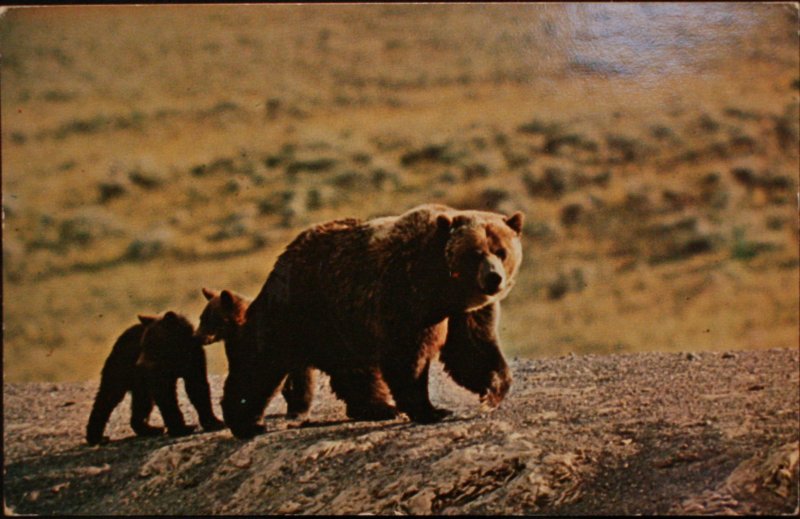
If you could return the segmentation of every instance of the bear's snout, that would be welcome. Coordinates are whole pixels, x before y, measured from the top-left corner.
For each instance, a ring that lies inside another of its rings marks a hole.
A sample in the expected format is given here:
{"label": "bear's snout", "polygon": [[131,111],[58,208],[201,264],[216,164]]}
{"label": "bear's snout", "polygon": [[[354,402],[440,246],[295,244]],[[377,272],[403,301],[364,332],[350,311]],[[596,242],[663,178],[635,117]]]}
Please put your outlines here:
{"label": "bear's snout", "polygon": [[211,344],[217,340],[214,334],[206,332],[202,330],[197,330],[193,336],[193,339],[201,345],[205,346]]}
{"label": "bear's snout", "polygon": [[490,259],[482,261],[479,271],[478,281],[479,287],[483,293],[490,296],[498,293],[502,290],[504,281],[504,274],[502,265],[496,265],[496,263]]}
{"label": "bear's snout", "polygon": [[483,292],[489,295],[493,295],[500,291],[500,287],[502,283],[503,279],[501,275],[495,272],[489,272],[483,279],[482,288]]}
{"label": "bear's snout", "polygon": [[218,340],[216,336],[212,335],[204,335],[206,336],[201,336],[196,338],[200,345],[205,346],[215,343]]}

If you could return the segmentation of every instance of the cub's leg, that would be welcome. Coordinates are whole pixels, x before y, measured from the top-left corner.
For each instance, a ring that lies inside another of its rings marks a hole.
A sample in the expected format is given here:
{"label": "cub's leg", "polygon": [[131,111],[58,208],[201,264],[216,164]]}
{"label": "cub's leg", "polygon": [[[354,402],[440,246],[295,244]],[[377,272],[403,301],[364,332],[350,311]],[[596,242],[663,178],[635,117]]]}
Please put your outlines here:
{"label": "cub's leg", "polygon": [[147,370],[147,383],[157,406],[158,406],[167,429],[169,436],[182,436],[190,434],[197,427],[194,425],[188,425],[184,422],[184,418],[178,406],[177,393],[177,377],[161,370]]}
{"label": "cub's leg", "polygon": [[100,385],[91,411],[86,430],[86,437],[87,443],[94,445],[105,442],[109,439],[103,434],[107,423],[114,409],[122,400],[127,391],[132,390],[136,374],[135,366],[137,358],[141,350],[141,340],[144,329],[142,323],[129,328],[119,336],[103,366]]}
{"label": "cub's leg", "polygon": [[138,373],[134,380],[132,391],[131,414],[130,424],[135,433],[140,436],[157,436],[164,433],[164,428],[151,426],[148,423],[150,415],[154,406],[153,398],[148,390],[144,377],[142,373]]}
{"label": "cub's leg", "polygon": [[86,439],[88,444],[93,445],[107,442],[109,438],[103,435],[107,423],[114,409],[123,399],[126,393],[130,388],[127,380],[121,380],[111,374],[106,374],[104,369],[104,372],[87,425],[86,432]]}
{"label": "cub's leg", "polygon": [[287,418],[296,419],[308,415],[316,387],[316,370],[310,367],[296,369],[289,373],[283,385],[282,394],[287,403]]}

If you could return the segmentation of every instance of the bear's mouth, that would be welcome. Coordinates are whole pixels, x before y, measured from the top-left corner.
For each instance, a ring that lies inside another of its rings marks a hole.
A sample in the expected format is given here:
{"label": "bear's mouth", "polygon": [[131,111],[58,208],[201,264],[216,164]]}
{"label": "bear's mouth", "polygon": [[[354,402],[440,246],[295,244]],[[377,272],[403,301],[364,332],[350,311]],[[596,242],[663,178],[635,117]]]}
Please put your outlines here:
{"label": "bear's mouth", "polygon": [[479,293],[474,296],[467,302],[465,310],[467,312],[471,312],[479,309],[483,307],[496,301],[498,298],[495,296]]}
{"label": "bear's mouth", "polygon": [[216,334],[211,334],[199,332],[194,335],[194,339],[200,343],[200,345],[204,346],[209,345],[219,340]]}
{"label": "bear's mouth", "polygon": [[466,305],[465,311],[471,312],[479,309],[489,304],[494,303],[503,299],[509,294],[514,284],[513,280],[505,283],[495,292],[490,294],[485,292],[480,287],[469,300]]}

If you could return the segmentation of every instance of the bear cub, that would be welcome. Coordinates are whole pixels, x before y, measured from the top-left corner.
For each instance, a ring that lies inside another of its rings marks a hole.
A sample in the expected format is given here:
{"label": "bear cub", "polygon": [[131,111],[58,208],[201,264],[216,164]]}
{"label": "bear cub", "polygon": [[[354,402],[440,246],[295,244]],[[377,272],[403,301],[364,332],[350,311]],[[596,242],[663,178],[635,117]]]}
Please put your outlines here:
{"label": "bear cub", "polygon": [[[205,346],[220,340],[224,341],[226,355],[230,369],[238,369],[241,355],[241,334],[246,318],[246,313],[251,301],[243,296],[226,289],[219,292],[202,287],[202,293],[208,302],[200,315],[200,323],[196,334]],[[287,404],[287,418],[294,419],[306,417],[310,409],[317,372],[311,368],[294,371],[288,375],[282,386],[282,394]]]}
{"label": "bear cub", "polygon": [[206,431],[220,430],[225,426],[214,414],[211,404],[209,383],[207,379],[206,360],[202,342],[187,319],[169,310],[161,317],[139,315],[140,323],[130,327],[117,339],[103,367],[100,384],[86,429],[86,441],[91,445],[108,442],[108,438],[103,434],[111,413],[130,390],[132,396],[130,425],[138,436],[152,436],[162,434],[165,429],[148,425],[148,420],[155,403],[159,408],[168,432],[172,437],[190,434],[196,426],[186,424],[178,405],[176,387],[178,378],[183,378],[188,397],[198,413],[201,424]]}

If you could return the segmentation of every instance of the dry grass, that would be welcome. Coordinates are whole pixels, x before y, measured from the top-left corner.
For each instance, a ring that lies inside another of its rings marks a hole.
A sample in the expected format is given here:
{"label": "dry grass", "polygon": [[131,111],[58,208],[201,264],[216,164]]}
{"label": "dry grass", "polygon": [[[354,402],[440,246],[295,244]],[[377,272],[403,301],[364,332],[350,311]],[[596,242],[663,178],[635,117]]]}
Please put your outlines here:
{"label": "dry grass", "polygon": [[[141,312],[182,311],[195,320],[204,302],[199,287],[229,288],[255,296],[282,247],[305,225],[335,217],[392,214],[429,201],[527,213],[524,271],[504,308],[503,331],[508,354],[539,356],[578,352],[796,347],[798,324],[798,67],[797,10],[785,5],[607,6],[546,5],[77,7],[12,10],[1,19],[2,70],[4,375],[9,380],[77,380],[95,378],[114,339]],[[226,371],[220,346],[211,346],[211,371]],[[633,15],[650,38],[616,25]]]}

